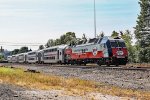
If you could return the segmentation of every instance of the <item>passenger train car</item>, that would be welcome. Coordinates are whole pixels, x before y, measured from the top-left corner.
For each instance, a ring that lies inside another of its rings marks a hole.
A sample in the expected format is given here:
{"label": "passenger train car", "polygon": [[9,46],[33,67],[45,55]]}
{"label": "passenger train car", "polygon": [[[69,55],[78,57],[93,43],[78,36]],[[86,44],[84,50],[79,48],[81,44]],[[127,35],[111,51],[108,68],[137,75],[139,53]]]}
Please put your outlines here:
{"label": "passenger train car", "polygon": [[115,66],[121,65],[125,65],[128,61],[128,53],[124,40],[120,38],[114,38],[106,36],[105,36],[101,38],[98,38],[90,39],[86,42],[81,43],[83,44],[77,45],[70,45],[72,46],[66,45],[62,45],[50,47],[42,50],[32,51],[25,53],[20,54],[11,56],[8,57],[8,61],[14,63],[47,63],[54,64],[52,63],[65,64],[70,64],[72,65],[77,64],[78,65],[82,64],[86,65],[88,63],[96,63],[99,65],[117,65]]}
{"label": "passenger train car", "polygon": [[11,63],[12,61],[12,56],[8,56],[7,59],[8,63]]}
{"label": "passenger train car", "polygon": [[43,49],[43,62],[46,63],[64,63],[65,62],[65,58],[64,49],[68,46],[66,45],[59,45],[61,46],[48,47],[50,48]]}
{"label": "passenger train car", "polygon": [[[12,63],[17,63],[18,61],[17,55],[12,55],[11,60]],[[8,60],[8,62],[9,62],[9,61]]]}
{"label": "passenger train car", "polygon": [[37,55],[37,51],[31,51],[27,53],[26,58],[26,62],[29,63],[37,63],[38,61],[37,57],[38,59]]}
{"label": "passenger train car", "polygon": [[22,53],[17,55],[18,59],[18,63],[25,63],[26,61],[26,57],[27,59],[26,54],[27,53]]}

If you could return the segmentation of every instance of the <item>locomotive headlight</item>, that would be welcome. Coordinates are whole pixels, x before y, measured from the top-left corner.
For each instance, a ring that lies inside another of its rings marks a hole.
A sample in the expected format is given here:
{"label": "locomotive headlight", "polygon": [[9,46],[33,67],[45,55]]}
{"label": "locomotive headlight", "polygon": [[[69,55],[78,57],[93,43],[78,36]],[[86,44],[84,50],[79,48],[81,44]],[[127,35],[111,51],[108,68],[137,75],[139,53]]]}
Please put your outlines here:
{"label": "locomotive headlight", "polygon": [[123,51],[117,51],[117,55],[121,56],[122,55],[124,54]]}

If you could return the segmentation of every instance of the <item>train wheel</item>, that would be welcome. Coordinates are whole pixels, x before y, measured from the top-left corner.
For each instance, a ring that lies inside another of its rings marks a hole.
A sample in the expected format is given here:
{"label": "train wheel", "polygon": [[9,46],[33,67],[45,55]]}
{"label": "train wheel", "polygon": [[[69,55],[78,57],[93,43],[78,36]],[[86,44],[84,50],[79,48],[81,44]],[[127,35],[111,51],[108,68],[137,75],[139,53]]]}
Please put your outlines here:
{"label": "train wheel", "polygon": [[84,63],[84,66],[86,66],[86,63]]}
{"label": "train wheel", "polygon": [[110,67],[110,63],[107,63],[106,66]]}
{"label": "train wheel", "polygon": [[102,66],[100,65],[102,64],[98,63],[99,66]]}
{"label": "train wheel", "polygon": [[120,65],[118,64],[114,65],[117,67]]}
{"label": "train wheel", "polygon": [[102,65],[100,61],[97,61],[97,65],[101,66]]}

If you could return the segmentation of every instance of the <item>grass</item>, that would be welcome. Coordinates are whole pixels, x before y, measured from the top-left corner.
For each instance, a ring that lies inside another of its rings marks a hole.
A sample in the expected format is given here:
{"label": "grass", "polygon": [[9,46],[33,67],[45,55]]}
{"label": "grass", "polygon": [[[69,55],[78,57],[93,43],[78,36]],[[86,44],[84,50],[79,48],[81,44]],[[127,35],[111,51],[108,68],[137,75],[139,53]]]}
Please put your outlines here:
{"label": "grass", "polygon": [[21,69],[15,69],[0,67],[0,82],[6,83],[13,84],[17,85],[22,86],[33,89],[40,89],[44,90],[57,89],[62,89],[69,92],[66,92],[72,95],[75,94],[81,95],[85,95],[88,92],[99,92],[99,93],[111,95],[123,97],[133,97],[144,100],[150,100],[150,92],[146,91],[139,91],[128,89],[123,89],[118,87],[110,86],[107,85],[102,83],[97,83],[92,81],[88,81],[74,78],[69,78],[67,79],[62,77],[46,75],[45,74],[35,73],[25,72]]}

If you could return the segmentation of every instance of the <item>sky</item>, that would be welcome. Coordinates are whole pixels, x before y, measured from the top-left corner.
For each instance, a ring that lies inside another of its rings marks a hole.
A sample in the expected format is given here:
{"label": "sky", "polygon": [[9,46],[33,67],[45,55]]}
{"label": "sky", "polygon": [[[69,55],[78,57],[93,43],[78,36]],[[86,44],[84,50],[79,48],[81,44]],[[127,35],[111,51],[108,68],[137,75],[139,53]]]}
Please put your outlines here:
{"label": "sky", "polygon": [[[45,44],[48,40],[49,39],[54,39],[58,38],[62,35],[67,32],[75,32],[77,37],[81,37],[84,32],[88,38],[93,38],[94,36],[94,27],[93,2],[94,0],[4,0],[0,0],[0,46],[2,45],[4,49],[12,50],[16,48],[20,48],[22,45],[29,46],[29,48],[33,49],[33,50],[37,49],[39,44]],[[133,33],[133,27],[135,27],[137,17],[140,11],[140,6],[139,8],[138,0],[96,0],[96,14],[97,30],[97,34],[103,31],[105,35],[110,36],[113,30],[114,30],[118,31],[123,30],[123,31],[128,29],[132,31]],[[36,46],[31,46],[31,45],[35,45]]]}

